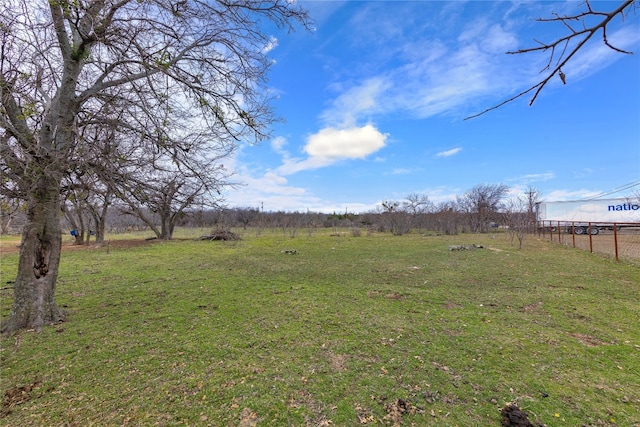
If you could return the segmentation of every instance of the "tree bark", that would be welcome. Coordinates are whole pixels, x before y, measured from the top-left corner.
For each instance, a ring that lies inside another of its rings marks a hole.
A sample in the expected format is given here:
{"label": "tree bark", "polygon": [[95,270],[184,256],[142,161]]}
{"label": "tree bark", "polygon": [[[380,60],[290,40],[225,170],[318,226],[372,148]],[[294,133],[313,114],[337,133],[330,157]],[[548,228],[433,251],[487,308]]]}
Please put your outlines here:
{"label": "tree bark", "polygon": [[60,199],[58,181],[50,177],[44,176],[38,180],[36,189],[32,192],[28,201],[27,216],[27,223],[23,231],[18,272],[14,287],[14,298],[13,307],[9,317],[3,322],[0,329],[2,333],[7,333],[22,329],[34,329],[39,331],[44,325],[58,323],[64,321],[66,313],[57,307],[54,300],[55,288],[60,258],[62,241],[60,221]]}

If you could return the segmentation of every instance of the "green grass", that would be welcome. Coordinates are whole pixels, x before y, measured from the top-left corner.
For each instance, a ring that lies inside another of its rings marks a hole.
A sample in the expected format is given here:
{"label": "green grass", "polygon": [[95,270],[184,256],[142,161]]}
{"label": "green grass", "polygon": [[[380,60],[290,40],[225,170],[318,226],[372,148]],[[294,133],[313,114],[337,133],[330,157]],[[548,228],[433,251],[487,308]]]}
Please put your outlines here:
{"label": "green grass", "polygon": [[[281,232],[245,232],[240,242],[173,241],[126,249],[108,248],[64,252],[57,290],[57,302],[70,313],[64,324],[2,338],[0,392],[5,395],[3,426],[144,426],[161,425],[262,426],[385,425],[500,426],[500,409],[513,400],[534,419],[551,426],[640,426],[640,270],[637,266],[530,238],[522,251],[510,245],[505,235],[424,236],[417,234],[395,237],[384,234],[333,237],[322,231],[289,239]],[[14,279],[18,254],[4,254],[1,259],[2,284]],[[448,245],[475,243],[490,247],[473,251],[448,251]],[[2,316],[11,308],[11,290],[2,290]],[[21,399],[7,400],[6,394],[31,385]],[[282,249],[296,249],[297,255],[282,254]]]}

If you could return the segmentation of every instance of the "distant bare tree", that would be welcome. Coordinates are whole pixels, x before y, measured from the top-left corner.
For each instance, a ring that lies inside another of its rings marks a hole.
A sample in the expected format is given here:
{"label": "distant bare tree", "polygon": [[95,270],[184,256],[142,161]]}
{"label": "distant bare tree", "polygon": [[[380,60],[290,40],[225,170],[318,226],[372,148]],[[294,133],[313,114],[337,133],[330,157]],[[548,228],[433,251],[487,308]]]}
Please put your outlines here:
{"label": "distant bare tree", "polygon": [[[594,36],[600,31],[602,35],[602,43],[614,51],[625,54],[632,53],[612,45],[608,38],[607,29],[613,19],[618,16],[623,20],[631,10],[635,11],[640,5],[640,0],[626,0],[616,3],[615,8],[602,11],[592,9],[591,1],[585,0],[584,4],[585,10],[571,15],[561,15],[554,13],[551,18],[538,18],[537,22],[548,23],[559,23],[567,28],[568,34],[548,42],[536,41],[538,46],[506,52],[509,54],[520,54],[540,51],[545,52],[550,52],[547,64],[541,71],[544,75],[543,79],[529,88],[506,100],[477,114],[467,117],[465,120],[477,117],[513,101],[529,93],[534,92],[529,104],[533,104],[542,90],[554,76],[558,76],[564,85],[568,79],[562,69],[587,43]],[[615,2],[603,2],[609,6]]]}
{"label": "distant bare tree", "polygon": [[500,184],[484,184],[475,186],[469,190],[462,196],[457,198],[457,203],[460,210],[466,215],[471,232],[487,232],[491,222],[498,219],[498,213],[500,210],[501,204],[509,189],[506,185]]}
{"label": "distant bare tree", "polygon": [[416,216],[427,212],[433,207],[433,203],[429,200],[428,196],[424,194],[412,193],[407,196],[405,203],[407,210],[412,214]]}
{"label": "distant bare tree", "polygon": [[247,207],[241,208],[243,207],[238,207],[233,210],[235,214],[236,219],[238,223],[242,224],[244,230],[246,230],[249,224],[256,221],[259,218],[260,214],[259,210],[256,208]]}
{"label": "distant bare tree", "polygon": [[519,249],[522,249],[525,236],[529,232],[531,224],[529,217],[529,200],[528,195],[520,196],[514,199],[507,200],[504,204],[502,210],[503,221],[506,226],[511,239],[511,244],[513,244],[515,238],[517,238],[519,243]]}
{"label": "distant bare tree", "polygon": [[423,227],[424,225],[425,214],[432,211],[434,205],[425,194],[412,193],[407,196],[404,202],[407,210],[413,217],[413,227]]}
{"label": "distant bare tree", "polygon": [[388,200],[382,202],[383,213],[382,214],[385,223],[393,235],[399,236],[407,233],[410,231],[413,224],[413,217],[406,202]]}
{"label": "distant bare tree", "polygon": [[454,235],[458,233],[458,224],[460,216],[455,202],[451,201],[444,201],[446,202],[441,202],[434,207],[433,212],[430,216],[433,228],[439,232],[449,235]]}

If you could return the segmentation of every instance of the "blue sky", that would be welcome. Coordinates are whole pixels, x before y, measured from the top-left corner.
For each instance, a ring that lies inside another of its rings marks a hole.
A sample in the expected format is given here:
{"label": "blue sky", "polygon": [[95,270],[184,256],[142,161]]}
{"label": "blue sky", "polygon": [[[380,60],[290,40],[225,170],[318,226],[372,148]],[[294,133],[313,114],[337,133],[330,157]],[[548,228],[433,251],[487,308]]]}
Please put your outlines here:
{"label": "blue sky", "polygon": [[[560,24],[535,22],[535,18],[575,12],[583,2],[389,1],[301,1],[315,21],[315,31],[307,32],[301,29],[289,34],[276,33],[270,55],[274,63],[269,75],[269,88],[276,96],[272,107],[285,122],[274,125],[272,138],[256,146],[242,145],[230,164],[242,186],[225,194],[228,206],[263,207],[265,211],[367,212],[376,208],[384,200],[401,200],[411,193],[426,194],[433,203],[451,200],[478,184],[506,184],[514,195],[531,186],[540,191],[545,201],[583,199],[607,192],[609,197],[624,197],[640,190],[640,10],[612,23],[607,33],[610,44],[635,53],[626,56],[604,46],[600,32],[564,69],[566,85],[554,77],[531,107],[529,95],[475,119],[463,120],[526,89],[543,78],[540,72],[549,58],[547,53],[508,55],[504,52],[535,46],[535,40],[550,41],[567,31]],[[593,9],[612,10],[619,2],[591,2]],[[624,191],[609,193],[636,183]]]}

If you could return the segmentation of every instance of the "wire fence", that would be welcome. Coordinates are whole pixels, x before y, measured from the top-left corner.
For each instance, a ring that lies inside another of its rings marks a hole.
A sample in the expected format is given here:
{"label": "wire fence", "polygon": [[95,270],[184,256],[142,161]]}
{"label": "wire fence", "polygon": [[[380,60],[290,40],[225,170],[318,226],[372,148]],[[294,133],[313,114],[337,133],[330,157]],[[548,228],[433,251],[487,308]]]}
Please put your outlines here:
{"label": "wire fence", "polygon": [[547,238],[551,241],[596,253],[605,254],[613,257],[617,260],[624,259],[640,261],[640,223],[607,223],[547,221],[539,221],[536,228],[536,232],[539,237]]}

